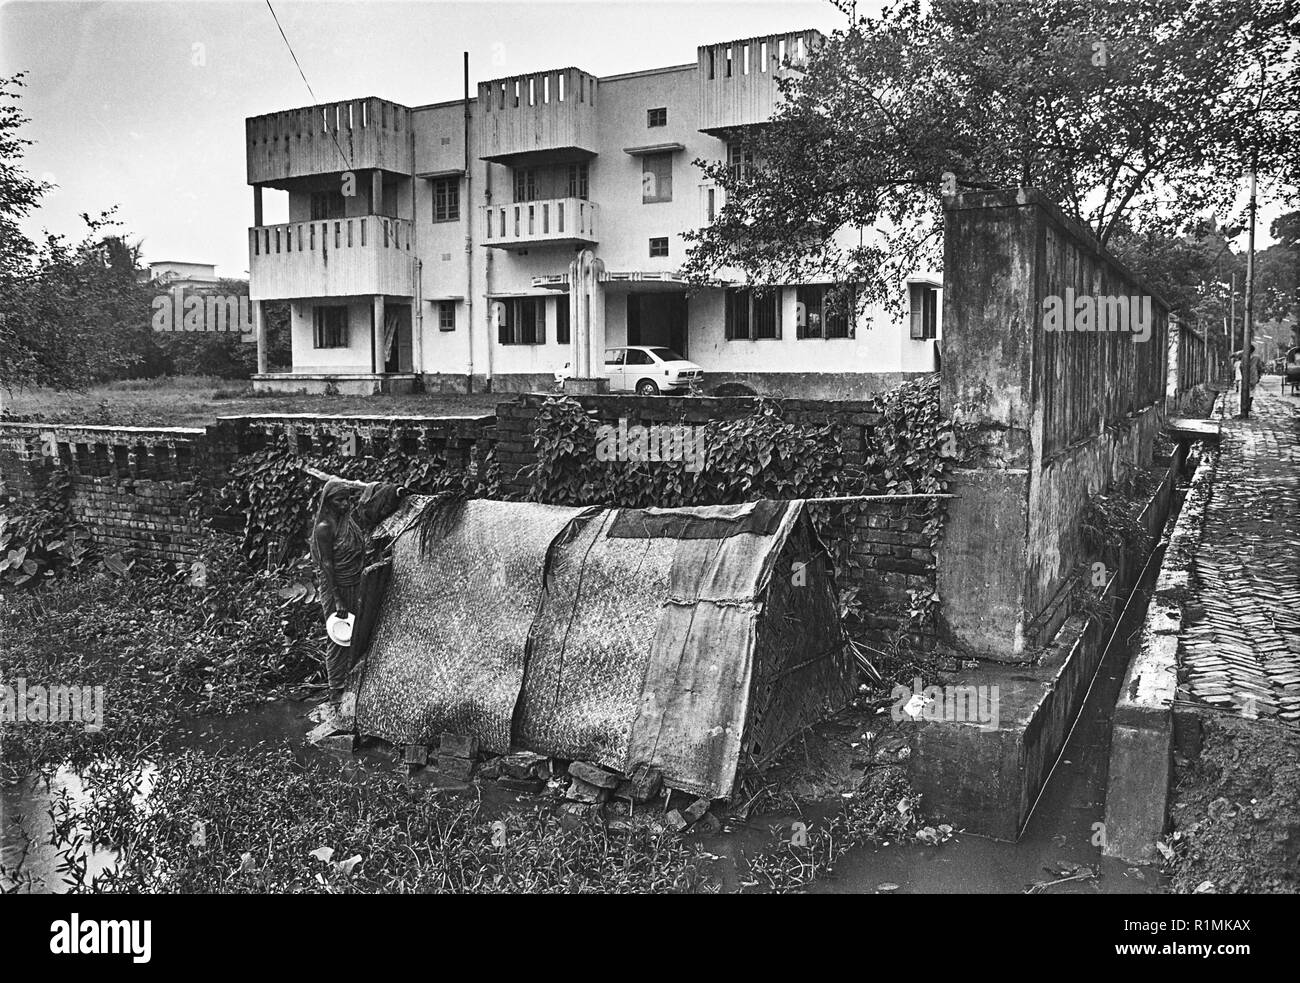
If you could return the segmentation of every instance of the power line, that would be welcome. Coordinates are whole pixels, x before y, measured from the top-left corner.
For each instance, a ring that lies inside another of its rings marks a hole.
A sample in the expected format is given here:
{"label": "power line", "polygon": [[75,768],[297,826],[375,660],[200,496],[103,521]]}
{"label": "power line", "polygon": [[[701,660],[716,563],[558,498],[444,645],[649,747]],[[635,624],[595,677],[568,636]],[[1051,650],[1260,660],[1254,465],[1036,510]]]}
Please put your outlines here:
{"label": "power line", "polygon": [[[314,105],[320,102],[316,96],[304,72],[271,4],[270,0],[266,0],[266,4],[270,12],[282,38],[308,90]],[[352,165],[351,161],[338,142],[336,130],[330,130],[333,141],[345,165],[350,169]]]}

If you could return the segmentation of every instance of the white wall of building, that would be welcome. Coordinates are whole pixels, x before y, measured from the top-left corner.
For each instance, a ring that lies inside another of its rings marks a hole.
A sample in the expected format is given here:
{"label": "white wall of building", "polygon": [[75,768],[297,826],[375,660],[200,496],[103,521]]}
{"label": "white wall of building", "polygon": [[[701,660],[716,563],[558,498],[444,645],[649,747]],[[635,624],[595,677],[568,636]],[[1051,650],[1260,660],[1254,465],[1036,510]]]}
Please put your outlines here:
{"label": "white wall of building", "polygon": [[[479,160],[479,105],[472,99],[469,133],[469,182],[460,176],[459,221],[433,222],[433,180],[390,181],[385,198],[401,217],[415,217],[415,245],[411,256],[422,264],[419,310],[423,313],[418,371],[453,376],[549,375],[569,361],[571,349],[556,338],[556,305],[567,302],[567,293],[533,286],[533,278],[566,273],[578,250],[573,245],[543,244],[517,250],[484,247],[480,206],[489,200],[497,205],[513,202],[512,169]],[[598,80],[599,152],[589,163],[589,198],[599,209],[596,255],[610,273],[674,274],[686,257],[682,233],[706,222],[703,175],[692,161],[725,157],[725,143],[698,130],[697,67],[693,64]],[[910,340],[905,293],[900,317],[877,308],[860,317],[853,339],[799,339],[795,321],[795,289],[784,289],[782,338],[769,340],[725,340],[724,293],[716,288],[692,293],[688,301],[688,356],[712,373],[888,373],[933,371],[935,342]],[[351,343],[347,349],[313,350],[310,302],[293,304],[294,372],[371,372],[369,298],[351,299]],[[444,173],[464,166],[464,104],[458,100],[413,110],[416,173]],[[538,345],[500,345],[492,315],[492,300],[522,296],[542,297],[546,303],[546,340]],[[671,142],[685,147],[672,155],[672,201],[643,203],[643,159],[625,150]],[[626,344],[626,286],[605,292],[605,345]],[[455,330],[439,330],[438,303],[442,299],[456,304]],[[306,219],[310,193],[290,194],[289,213],[294,220]],[[649,256],[649,239],[663,236],[670,240],[667,258]],[[667,126],[649,127],[647,110],[666,108]],[[857,231],[845,230],[845,241],[858,242]],[[369,173],[358,173],[358,184],[368,183]],[[467,254],[467,236],[475,243]]]}

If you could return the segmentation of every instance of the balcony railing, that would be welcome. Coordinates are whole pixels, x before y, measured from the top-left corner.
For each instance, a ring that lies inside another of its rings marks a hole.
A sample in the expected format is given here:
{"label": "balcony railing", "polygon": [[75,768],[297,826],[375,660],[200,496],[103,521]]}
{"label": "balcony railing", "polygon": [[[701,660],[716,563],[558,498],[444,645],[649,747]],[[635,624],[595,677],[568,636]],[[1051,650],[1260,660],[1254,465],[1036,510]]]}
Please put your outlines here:
{"label": "balcony railing", "polygon": [[730,128],[766,123],[784,101],[776,79],[803,71],[812,50],[823,40],[820,32],[811,29],[788,34],[770,35],[698,47],[698,129],[703,132],[721,136]]}
{"label": "balcony railing", "polygon": [[301,177],[355,170],[379,169],[408,175],[414,170],[411,137],[412,113],[408,107],[372,97],[277,112],[246,119],[247,180],[249,184],[276,183]]}
{"label": "balcony railing", "polygon": [[480,207],[485,245],[504,248],[552,243],[571,245],[598,242],[597,233],[598,208],[595,203],[581,198],[558,198]]}
{"label": "balcony railing", "polygon": [[378,294],[411,295],[412,223],[408,220],[374,215],[309,221],[257,227],[249,229],[250,299],[280,299]]}
{"label": "balcony railing", "polygon": [[482,82],[477,89],[480,125],[480,157],[508,165],[545,157],[553,159],[581,159],[595,156],[598,148],[596,102],[599,87],[597,77],[573,67]]}

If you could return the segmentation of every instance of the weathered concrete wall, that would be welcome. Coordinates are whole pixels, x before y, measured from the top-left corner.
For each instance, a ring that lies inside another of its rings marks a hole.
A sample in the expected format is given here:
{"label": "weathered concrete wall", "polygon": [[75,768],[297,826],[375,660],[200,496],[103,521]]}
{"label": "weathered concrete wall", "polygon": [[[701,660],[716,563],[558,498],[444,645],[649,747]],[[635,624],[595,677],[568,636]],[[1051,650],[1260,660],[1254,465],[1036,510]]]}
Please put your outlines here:
{"label": "weathered concrete wall", "polygon": [[[969,458],[956,475],[938,571],[944,634],[957,650],[1006,662],[1026,660],[1049,639],[1066,615],[1064,596],[1084,555],[1078,525],[1090,497],[1107,489],[1129,466],[1149,464],[1165,382],[1167,304],[1104,250],[1089,233],[1032,190],[960,195],[945,201],[945,345],[941,376],[941,411],[957,423]],[[1131,330],[1051,331],[1043,318],[1051,303],[1084,298],[1132,297],[1151,305],[1147,336]]]}

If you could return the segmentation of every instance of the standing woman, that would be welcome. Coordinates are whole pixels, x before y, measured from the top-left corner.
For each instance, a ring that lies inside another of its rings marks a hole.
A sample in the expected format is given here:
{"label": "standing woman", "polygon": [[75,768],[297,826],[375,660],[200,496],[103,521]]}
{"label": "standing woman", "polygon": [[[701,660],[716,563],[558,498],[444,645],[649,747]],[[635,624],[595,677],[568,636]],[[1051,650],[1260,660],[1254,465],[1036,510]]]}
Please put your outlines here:
{"label": "standing woman", "polygon": [[[310,541],[311,553],[319,571],[320,587],[319,596],[323,614],[327,619],[332,613],[344,618],[359,608],[359,589],[365,558],[366,536],[352,514],[351,501],[360,486],[353,482],[331,478],[322,490]],[[330,702],[338,704],[341,700],[350,662],[349,649],[330,640],[326,652],[326,667]]]}
{"label": "standing woman", "polygon": [[[365,483],[330,478],[322,491],[310,539],[311,553],[319,571],[321,608],[325,618],[335,613],[341,618],[357,614],[361,603],[360,589],[372,530],[396,510],[408,489],[387,483]],[[341,646],[330,639],[326,653],[326,667],[331,703],[340,703],[352,662],[352,646]],[[359,500],[354,508],[351,503],[359,491]]]}

